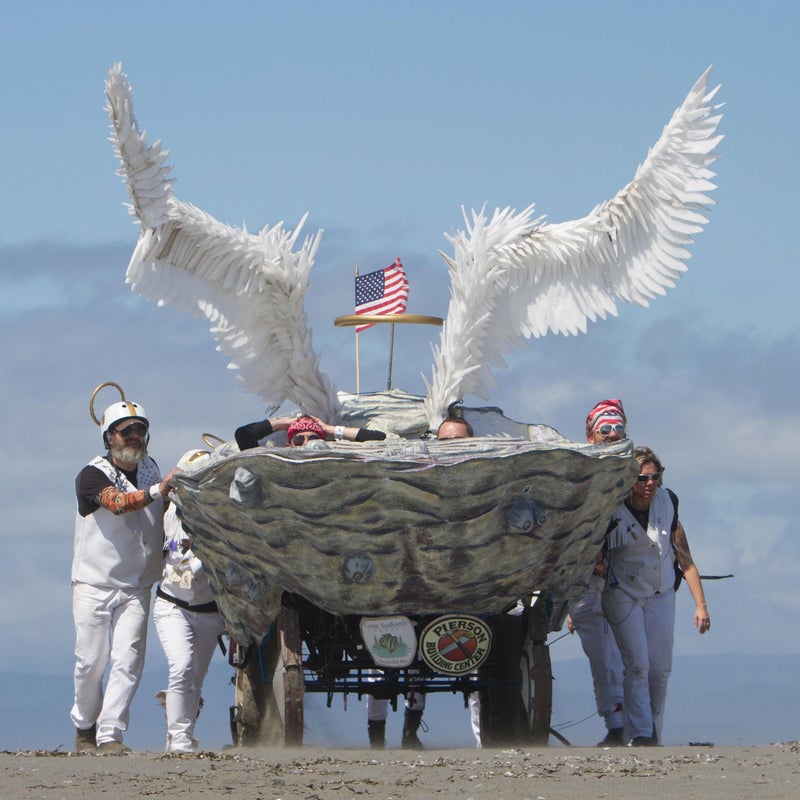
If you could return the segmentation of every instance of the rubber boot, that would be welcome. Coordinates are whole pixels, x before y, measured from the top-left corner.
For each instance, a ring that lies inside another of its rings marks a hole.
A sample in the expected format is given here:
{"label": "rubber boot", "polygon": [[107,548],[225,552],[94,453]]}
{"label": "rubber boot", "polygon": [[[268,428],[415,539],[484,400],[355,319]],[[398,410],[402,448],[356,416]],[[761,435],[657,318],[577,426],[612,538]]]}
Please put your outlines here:
{"label": "rubber boot", "polygon": [[385,747],[385,730],[386,724],[385,720],[368,720],[368,731],[370,746],[373,749],[383,750]]}
{"label": "rubber boot", "polygon": [[404,749],[423,750],[424,747],[417,736],[417,732],[421,723],[423,712],[422,710],[416,710],[406,709],[405,712],[401,746]]}

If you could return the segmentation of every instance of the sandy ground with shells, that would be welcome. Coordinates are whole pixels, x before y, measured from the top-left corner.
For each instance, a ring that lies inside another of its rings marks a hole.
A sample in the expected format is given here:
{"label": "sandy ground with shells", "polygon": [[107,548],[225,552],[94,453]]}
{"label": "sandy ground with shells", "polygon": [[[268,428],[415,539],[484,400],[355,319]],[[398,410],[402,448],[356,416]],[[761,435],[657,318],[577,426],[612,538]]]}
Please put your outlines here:
{"label": "sandy ground with shells", "polygon": [[759,747],[681,747],[608,749],[574,748],[483,750],[429,750],[422,752],[309,749],[287,750],[231,750],[187,756],[140,753],[117,755],[78,755],[49,751],[0,753],[2,796],[8,800],[75,800],[153,798],[223,798],[228,796],[250,800],[321,800],[356,797],[401,800],[439,798],[465,800],[490,797],[496,800],[594,800],[598,798],[680,798],[770,800],[797,798],[800,785],[800,741]]}

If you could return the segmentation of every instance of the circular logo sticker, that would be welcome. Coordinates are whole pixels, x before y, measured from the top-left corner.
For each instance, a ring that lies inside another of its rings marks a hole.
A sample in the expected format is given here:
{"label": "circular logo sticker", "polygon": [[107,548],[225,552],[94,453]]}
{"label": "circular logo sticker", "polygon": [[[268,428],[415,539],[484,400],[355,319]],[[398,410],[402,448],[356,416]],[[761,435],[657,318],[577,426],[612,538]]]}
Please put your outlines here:
{"label": "circular logo sticker", "polygon": [[468,615],[445,615],[434,620],[426,626],[420,638],[420,648],[423,659],[432,670],[449,675],[461,675],[477,668],[486,660],[491,647],[491,630],[480,618]]}

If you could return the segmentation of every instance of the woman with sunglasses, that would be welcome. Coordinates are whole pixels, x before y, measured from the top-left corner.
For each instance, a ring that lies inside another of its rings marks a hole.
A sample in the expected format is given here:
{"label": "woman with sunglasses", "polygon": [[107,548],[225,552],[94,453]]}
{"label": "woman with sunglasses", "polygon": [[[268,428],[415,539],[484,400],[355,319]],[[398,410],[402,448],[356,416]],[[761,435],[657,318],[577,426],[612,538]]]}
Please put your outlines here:
{"label": "woman with sunglasses", "polygon": [[[627,744],[624,728],[623,701],[623,664],[617,643],[603,613],[601,603],[603,590],[605,586],[605,572],[601,554],[598,554],[598,562],[587,582],[587,591],[571,606],[566,622],[569,633],[578,633],[583,651],[589,660],[597,709],[606,726],[606,736],[597,743],[597,747],[619,747]],[[587,441],[591,444],[609,444],[626,439],[627,420],[621,399],[604,399],[597,403],[587,415],[585,426]]]}
{"label": "woman with sunglasses", "polygon": [[660,743],[668,680],[671,673],[675,615],[675,576],[674,563],[677,559],[695,603],[694,624],[702,635],[710,629],[710,620],[699,573],[692,559],[685,531],[678,518],[678,499],[672,491],[661,486],[664,466],[649,447],[637,447],[633,454],[639,466],[639,474],[628,499],[613,517],[606,538],[606,585],[602,600],[603,610],[612,628],[621,652],[624,668],[624,709],[626,734],[632,746],[655,746]]}

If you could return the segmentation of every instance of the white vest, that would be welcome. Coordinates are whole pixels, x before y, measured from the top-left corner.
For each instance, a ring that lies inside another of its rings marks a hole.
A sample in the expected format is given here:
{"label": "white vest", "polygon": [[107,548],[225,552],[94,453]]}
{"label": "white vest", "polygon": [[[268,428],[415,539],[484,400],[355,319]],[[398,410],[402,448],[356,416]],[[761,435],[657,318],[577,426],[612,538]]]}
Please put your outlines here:
{"label": "white vest", "polygon": [[607,535],[608,548],[607,557],[608,565],[607,584],[610,589],[621,588],[636,599],[646,599],[658,592],[665,592],[673,589],[675,576],[673,564],[675,557],[671,534],[675,511],[673,501],[665,488],[659,488],[651,501],[647,530],[643,528],[624,504],[611,519],[618,524]]}
{"label": "white vest", "polygon": [[[86,517],[76,514],[74,550],[71,578],[73,582],[80,582],[100,587],[137,589],[151,587],[160,578],[162,565],[164,499],[160,497],[141,510],[116,515],[102,506]],[[120,471],[116,470],[105,458],[98,456],[89,463],[104,472],[120,492],[131,492],[137,490]],[[138,488],[146,490],[162,479],[154,461],[148,457],[137,466]]]}

